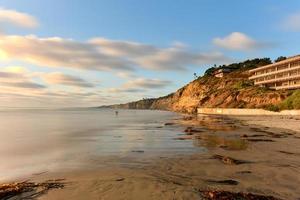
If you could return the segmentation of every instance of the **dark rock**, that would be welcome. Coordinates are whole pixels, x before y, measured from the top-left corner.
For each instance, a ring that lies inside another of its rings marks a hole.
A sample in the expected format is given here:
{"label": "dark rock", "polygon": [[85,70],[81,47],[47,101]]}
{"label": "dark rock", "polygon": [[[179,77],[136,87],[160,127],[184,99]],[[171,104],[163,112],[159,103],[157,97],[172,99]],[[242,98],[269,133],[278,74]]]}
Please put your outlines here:
{"label": "dark rock", "polygon": [[263,137],[266,135],[261,134],[257,134],[251,135],[244,134],[240,137],[244,138],[255,137]]}
{"label": "dark rock", "polygon": [[233,180],[230,179],[226,180],[205,180],[206,182],[211,183],[217,184],[228,185],[238,185],[239,183],[240,182]]}
{"label": "dark rock", "polygon": [[224,164],[233,165],[237,165],[242,164],[251,163],[250,161],[240,160],[225,156],[219,155],[216,155],[212,156],[212,159],[217,159],[224,163]]}
{"label": "dark rock", "polygon": [[277,152],[283,153],[289,155],[300,155],[300,153],[296,153],[284,151],[279,151]]}
{"label": "dark rock", "polygon": [[184,119],[182,120],[189,121],[194,119],[194,117],[192,116],[186,116],[182,118]]}
{"label": "dark rock", "polygon": [[274,140],[268,139],[256,139],[252,138],[250,139],[246,139],[247,141],[252,142],[276,142]]}
{"label": "dark rock", "polygon": [[249,171],[239,171],[236,173],[241,174],[249,174],[253,172]]}
{"label": "dark rock", "polygon": [[169,122],[164,124],[166,126],[171,126],[175,124],[176,123]]}
{"label": "dark rock", "polygon": [[132,150],[132,152],[137,153],[144,153],[144,151],[142,150]]}
{"label": "dark rock", "polygon": [[178,138],[174,138],[174,140],[190,140],[192,138],[179,137]]}
{"label": "dark rock", "polygon": [[199,191],[202,197],[208,200],[281,200],[281,199],[271,196],[267,196],[256,194],[239,192],[221,191],[210,191],[208,190],[202,191],[201,190]]}
{"label": "dark rock", "polygon": [[202,130],[191,127],[187,127],[184,131],[186,133],[192,135],[193,133],[197,133],[204,132]]}

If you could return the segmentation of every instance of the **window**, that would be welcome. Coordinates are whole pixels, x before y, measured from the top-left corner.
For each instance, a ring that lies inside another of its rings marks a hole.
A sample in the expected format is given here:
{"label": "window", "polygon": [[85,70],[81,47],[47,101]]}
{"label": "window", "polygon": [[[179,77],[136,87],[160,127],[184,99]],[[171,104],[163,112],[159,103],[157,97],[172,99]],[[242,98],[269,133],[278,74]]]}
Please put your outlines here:
{"label": "window", "polygon": [[291,67],[295,67],[300,66],[300,61],[296,61],[291,63]]}
{"label": "window", "polygon": [[288,69],[288,65],[281,65],[277,67],[278,71],[286,69]]}

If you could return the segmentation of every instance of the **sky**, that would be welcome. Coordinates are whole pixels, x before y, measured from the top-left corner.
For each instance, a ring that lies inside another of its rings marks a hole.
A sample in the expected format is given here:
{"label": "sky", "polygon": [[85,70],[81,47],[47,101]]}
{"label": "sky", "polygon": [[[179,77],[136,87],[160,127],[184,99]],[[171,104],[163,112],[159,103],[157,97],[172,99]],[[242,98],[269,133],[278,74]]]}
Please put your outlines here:
{"label": "sky", "polygon": [[206,69],[214,65],[231,63],[259,57],[269,57],[273,60],[280,56],[292,56],[300,53],[300,1],[264,0],[243,1],[239,0],[114,0],[25,0],[0,0],[0,107],[85,107],[114,104],[167,95],[193,80],[195,72],[201,77]]}

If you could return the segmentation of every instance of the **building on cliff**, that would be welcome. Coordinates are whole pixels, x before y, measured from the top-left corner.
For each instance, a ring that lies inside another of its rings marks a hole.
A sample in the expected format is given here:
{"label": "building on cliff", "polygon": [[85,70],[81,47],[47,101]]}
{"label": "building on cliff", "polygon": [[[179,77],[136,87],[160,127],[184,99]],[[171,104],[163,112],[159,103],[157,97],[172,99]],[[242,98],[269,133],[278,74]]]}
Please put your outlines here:
{"label": "building on cliff", "polygon": [[249,70],[249,71],[251,75],[249,79],[254,81],[254,84],[260,86],[278,90],[281,89],[295,89],[300,88],[300,55],[296,55],[298,56],[291,57],[279,62],[256,68],[256,69]]}
{"label": "building on cliff", "polygon": [[229,73],[233,71],[233,69],[229,68],[221,68],[216,70],[213,72],[213,74],[214,76],[220,78],[224,77],[224,75]]}

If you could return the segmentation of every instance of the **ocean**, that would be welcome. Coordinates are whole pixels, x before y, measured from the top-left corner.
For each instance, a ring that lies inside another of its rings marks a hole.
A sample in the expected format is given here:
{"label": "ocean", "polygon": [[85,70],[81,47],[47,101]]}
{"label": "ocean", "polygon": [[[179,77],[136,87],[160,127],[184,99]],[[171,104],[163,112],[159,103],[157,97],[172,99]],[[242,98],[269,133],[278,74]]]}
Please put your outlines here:
{"label": "ocean", "polygon": [[170,126],[164,126],[165,123],[181,118],[182,116],[175,113],[164,111],[138,110],[119,110],[117,115],[113,109],[95,109],[97,108],[81,109],[9,109],[0,111],[0,155],[1,159],[0,168],[0,181],[29,176],[36,173],[51,172],[62,170],[85,169],[89,167],[93,167],[93,160],[98,160],[102,158],[114,156],[117,157],[138,157],[172,155],[177,155],[191,153],[204,150],[201,147],[194,145],[192,140],[176,140],[176,138],[183,134],[183,127],[178,125]]}

